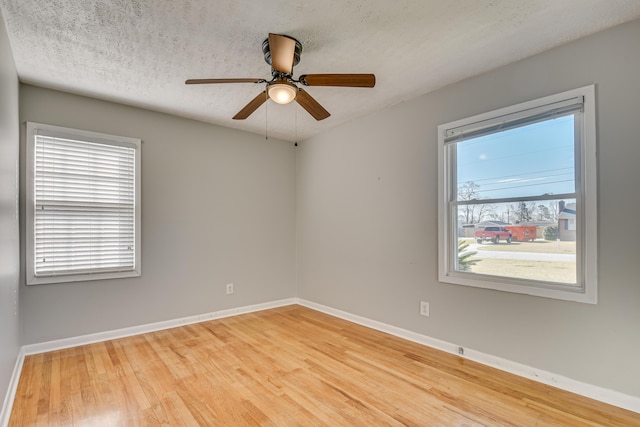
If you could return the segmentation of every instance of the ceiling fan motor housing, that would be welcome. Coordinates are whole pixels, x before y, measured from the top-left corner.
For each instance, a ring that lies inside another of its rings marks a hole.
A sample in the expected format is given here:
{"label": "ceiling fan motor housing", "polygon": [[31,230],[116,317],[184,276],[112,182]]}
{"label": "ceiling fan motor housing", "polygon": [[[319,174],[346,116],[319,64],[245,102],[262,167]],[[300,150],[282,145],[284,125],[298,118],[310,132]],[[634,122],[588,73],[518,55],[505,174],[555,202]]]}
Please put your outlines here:
{"label": "ceiling fan motor housing", "polygon": [[[295,47],[293,61],[293,66],[297,65],[300,61],[300,58],[302,50],[302,44],[296,39],[290,36],[284,35],[280,36],[286,37],[295,41]],[[270,47],[268,38],[263,41],[262,46],[262,50],[264,55],[264,59],[267,64],[272,65],[272,60]]]}

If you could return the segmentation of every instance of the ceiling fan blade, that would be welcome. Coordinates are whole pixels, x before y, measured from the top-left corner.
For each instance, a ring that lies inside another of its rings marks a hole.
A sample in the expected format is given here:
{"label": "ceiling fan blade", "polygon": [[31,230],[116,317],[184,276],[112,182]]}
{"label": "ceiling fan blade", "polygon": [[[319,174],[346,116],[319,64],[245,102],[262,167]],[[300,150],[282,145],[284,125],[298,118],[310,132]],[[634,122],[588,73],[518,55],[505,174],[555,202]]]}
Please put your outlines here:
{"label": "ceiling fan blade", "polygon": [[270,32],[268,37],[269,41],[269,47],[271,58],[271,65],[274,70],[287,74],[291,74],[293,69],[294,55],[295,54],[296,40],[290,37],[271,33]]}
{"label": "ceiling fan blade", "polygon": [[267,100],[267,95],[266,90],[259,94],[244,107],[232,118],[235,120],[243,120],[248,117]]}
{"label": "ceiling fan blade", "polygon": [[301,106],[311,115],[318,121],[328,118],[331,114],[326,110],[312,97],[305,91],[299,88],[297,95],[295,99],[297,103]]}
{"label": "ceiling fan blade", "polygon": [[328,86],[351,87],[364,87],[371,88],[375,86],[375,74],[308,74],[300,76],[300,82],[307,86]]}
{"label": "ceiling fan blade", "polygon": [[227,83],[256,83],[265,82],[265,79],[255,78],[222,78],[218,79],[189,79],[185,81],[185,84],[206,84]]}

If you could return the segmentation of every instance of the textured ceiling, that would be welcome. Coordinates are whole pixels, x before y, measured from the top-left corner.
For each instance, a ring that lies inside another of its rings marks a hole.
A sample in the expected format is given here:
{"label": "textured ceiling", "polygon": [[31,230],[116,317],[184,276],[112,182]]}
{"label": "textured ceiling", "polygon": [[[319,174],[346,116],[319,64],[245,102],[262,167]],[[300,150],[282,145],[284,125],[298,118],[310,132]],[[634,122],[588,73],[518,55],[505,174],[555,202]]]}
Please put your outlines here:
{"label": "textured ceiling", "polygon": [[[289,140],[304,139],[358,117],[595,32],[640,17],[640,0],[325,0],[321,1],[289,0],[0,0],[0,9],[6,23],[20,81],[137,106],[263,134]],[[270,77],[270,68],[264,61],[260,45],[269,32],[291,35],[301,41],[303,49],[300,63],[294,68],[294,77],[307,73],[376,73],[377,83],[375,89],[312,87],[307,89],[333,116],[318,123],[296,104],[282,106],[269,101],[245,121],[235,121],[230,118],[263,89],[260,84],[184,85],[185,78]]]}

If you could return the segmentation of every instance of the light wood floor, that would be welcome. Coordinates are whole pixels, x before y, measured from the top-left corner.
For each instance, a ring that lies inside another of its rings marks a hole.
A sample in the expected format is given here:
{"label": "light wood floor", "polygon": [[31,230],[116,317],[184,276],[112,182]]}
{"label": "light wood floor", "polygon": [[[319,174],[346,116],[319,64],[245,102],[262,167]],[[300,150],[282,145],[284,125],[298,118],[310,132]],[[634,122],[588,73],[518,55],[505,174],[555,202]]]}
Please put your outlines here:
{"label": "light wood floor", "polygon": [[469,361],[295,305],[152,333],[26,357],[9,426],[51,425],[62,426],[345,426],[640,426],[640,415],[613,407],[480,365]]}

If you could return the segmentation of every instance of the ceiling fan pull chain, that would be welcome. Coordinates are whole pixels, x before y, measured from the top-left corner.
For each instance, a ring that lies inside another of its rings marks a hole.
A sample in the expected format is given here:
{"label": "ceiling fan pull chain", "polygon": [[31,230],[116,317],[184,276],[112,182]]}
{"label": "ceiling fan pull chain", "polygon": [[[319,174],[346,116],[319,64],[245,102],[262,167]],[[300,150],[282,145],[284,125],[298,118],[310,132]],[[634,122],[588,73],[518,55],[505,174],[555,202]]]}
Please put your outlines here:
{"label": "ceiling fan pull chain", "polygon": [[265,91],[265,98],[266,96],[265,105],[265,140],[268,140],[268,102],[267,102],[269,97],[267,91]]}

